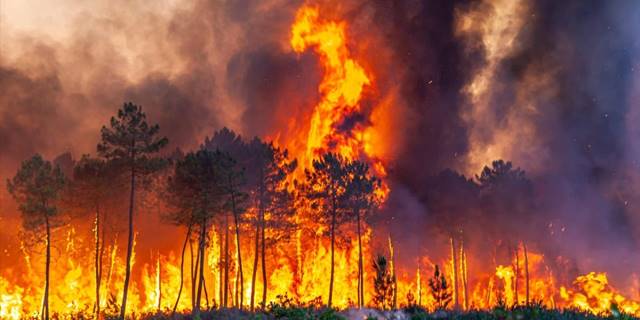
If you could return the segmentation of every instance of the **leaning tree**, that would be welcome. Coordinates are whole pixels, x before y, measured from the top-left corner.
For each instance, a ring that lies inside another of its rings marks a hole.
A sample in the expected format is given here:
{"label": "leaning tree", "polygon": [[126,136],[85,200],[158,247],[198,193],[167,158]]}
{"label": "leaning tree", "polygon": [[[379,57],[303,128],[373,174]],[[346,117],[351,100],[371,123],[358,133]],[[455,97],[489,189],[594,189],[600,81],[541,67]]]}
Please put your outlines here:
{"label": "leaning tree", "polygon": [[131,261],[133,250],[134,231],[133,222],[137,179],[143,179],[159,169],[163,163],[162,159],[155,156],[168,142],[167,137],[158,137],[159,125],[148,125],[146,118],[146,114],[142,111],[142,107],[129,102],[124,104],[115,117],[111,118],[109,127],[103,126],[101,130],[101,140],[97,147],[98,153],[113,165],[119,168],[121,173],[127,175],[130,183],[128,219],[128,237],[125,276],[122,301],[120,312],[120,318],[125,319],[128,290],[131,274]]}
{"label": "leaning tree", "polygon": [[23,225],[25,230],[32,233],[39,238],[44,232],[46,248],[45,277],[42,318],[49,320],[49,296],[51,252],[51,229],[56,226],[59,217],[56,203],[65,184],[65,177],[58,166],[53,167],[51,163],[45,160],[39,155],[35,155],[30,159],[23,162],[17,173],[12,179],[7,181],[7,189],[19,205],[19,209],[22,214]]}
{"label": "leaning tree", "polygon": [[208,231],[214,219],[221,211],[227,198],[220,186],[218,175],[220,157],[219,153],[203,149],[193,153],[188,153],[184,158],[177,161],[172,174],[167,180],[167,200],[173,210],[167,216],[172,223],[187,227],[187,232],[182,251],[181,266],[181,283],[178,297],[174,307],[174,313],[178,304],[182,288],[184,255],[187,243],[193,231],[197,232],[198,242],[196,272],[197,282],[192,304],[195,313],[199,312],[202,290],[204,286],[204,266]]}

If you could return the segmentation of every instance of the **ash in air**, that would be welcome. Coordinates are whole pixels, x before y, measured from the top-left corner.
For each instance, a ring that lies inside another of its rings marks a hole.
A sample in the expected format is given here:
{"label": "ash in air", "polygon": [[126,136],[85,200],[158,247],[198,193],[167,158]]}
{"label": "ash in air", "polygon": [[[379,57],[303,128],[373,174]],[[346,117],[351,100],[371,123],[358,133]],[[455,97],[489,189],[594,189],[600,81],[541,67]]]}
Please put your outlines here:
{"label": "ash in air", "polygon": [[[620,294],[623,311],[639,315],[640,208],[640,4],[636,1],[467,0],[463,1],[206,1],[202,0],[58,2],[54,4],[15,0],[0,3],[0,178],[9,182],[0,191],[0,292],[9,292],[0,302],[0,318],[18,318],[23,314],[86,313],[98,316],[160,310],[197,310],[224,307],[258,308],[285,293],[297,302],[339,307],[358,306],[393,308],[414,303],[429,308],[488,308],[502,302],[518,305],[537,300],[550,307],[603,311],[596,301],[581,305],[579,295],[600,297],[606,292]],[[430,284],[437,267],[449,284],[450,300],[445,306]],[[388,298],[373,284],[388,281]],[[584,292],[592,283],[602,284],[602,292]],[[46,193],[29,183],[46,183]]]}

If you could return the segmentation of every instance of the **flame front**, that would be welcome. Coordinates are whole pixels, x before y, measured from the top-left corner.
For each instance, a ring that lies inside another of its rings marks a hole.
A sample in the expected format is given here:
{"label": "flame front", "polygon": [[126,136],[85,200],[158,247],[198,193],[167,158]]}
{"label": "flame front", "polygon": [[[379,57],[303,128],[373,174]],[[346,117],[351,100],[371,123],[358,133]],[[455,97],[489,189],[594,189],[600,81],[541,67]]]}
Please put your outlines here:
{"label": "flame front", "polygon": [[291,45],[295,52],[302,52],[311,46],[320,58],[325,71],[319,89],[321,99],[313,110],[306,143],[306,149],[304,153],[299,155],[302,162],[307,164],[316,156],[324,152],[331,151],[337,152],[346,158],[353,159],[358,158],[364,147],[364,127],[354,127],[351,132],[339,132],[339,127],[347,118],[360,112],[360,102],[364,89],[371,84],[370,77],[359,63],[352,58],[346,44],[345,31],[345,24],[322,20],[318,9],[313,7],[303,7],[298,11],[296,20],[292,27]]}
{"label": "flame front", "polygon": [[[387,252],[391,257],[391,272],[395,280],[394,291],[398,306],[407,305],[409,296],[415,297],[414,302],[432,310],[436,306],[428,285],[435,261],[443,267],[447,281],[458,290],[452,293],[460,309],[486,309],[503,303],[511,305],[539,302],[548,307],[575,308],[595,313],[609,314],[614,303],[621,310],[640,317],[640,304],[624,295],[610,285],[606,274],[593,272],[577,277],[571,285],[562,286],[542,254],[526,250],[520,245],[512,259],[489,269],[490,261],[479,261],[462,246],[457,251],[453,243],[449,256],[439,260],[426,256],[418,257],[415,269],[403,266],[395,260],[394,254],[402,253],[402,245],[395,248],[389,238]],[[375,93],[374,70],[366,70],[366,64],[349,48],[347,22],[329,20],[323,17],[319,7],[304,6],[298,10],[288,42],[295,53],[313,50],[322,66],[323,74],[319,88],[320,99],[311,109],[308,123],[295,124],[304,134],[290,136],[281,142],[307,169],[313,159],[324,152],[335,152],[350,160],[357,159],[367,161],[378,176],[385,180],[387,173],[380,149],[386,146],[373,142],[377,130],[374,115],[383,108],[393,108],[386,100],[365,109],[363,101]],[[328,289],[327,275],[330,271],[329,242],[321,233],[327,228],[315,221],[303,207],[295,218],[305,227],[298,231],[290,242],[276,243],[267,256],[267,303],[279,300],[276,296],[284,294],[301,302],[326,302]],[[180,291],[181,297],[177,310],[191,310],[193,253],[187,248],[184,272],[184,287],[180,290],[181,266],[179,248],[169,252],[136,252],[133,283],[129,295],[129,307],[137,315],[171,310]],[[92,250],[91,241],[86,241],[72,227],[67,234],[60,259],[52,266],[51,310],[62,313],[91,313],[94,308],[95,293],[94,268],[91,262]],[[29,255],[23,250],[25,270],[20,276],[16,270],[3,270],[0,279],[0,319],[18,319],[27,315],[38,315],[41,309],[43,275],[36,266],[42,265],[42,257]],[[354,305],[358,284],[358,245],[352,231],[346,231],[348,240],[336,250],[335,267],[334,306],[340,309]],[[101,309],[113,314],[121,298],[124,275],[124,260],[116,238],[106,244],[101,292]],[[221,275],[223,230],[211,230],[206,254],[205,291],[205,306],[220,305],[222,287]],[[475,106],[464,119],[468,121],[485,108],[489,100],[487,91],[496,65],[492,62],[476,76],[466,90]],[[491,49],[489,59],[499,59],[502,51],[509,49],[514,36],[501,23],[487,27],[485,43]],[[374,271],[371,266],[373,230],[365,224],[363,238],[365,305],[372,305]],[[230,242],[232,253],[230,295],[233,305],[239,307],[236,281],[239,265],[234,241]],[[247,262],[243,265],[245,296],[243,300],[247,307],[250,301],[252,264]],[[241,241],[243,261],[250,261],[255,253],[251,237],[246,236]],[[479,18],[462,21],[458,32],[467,33]],[[506,19],[520,10],[515,4],[506,12],[497,12]],[[389,187],[385,182],[377,192],[384,199],[389,193]],[[258,275],[255,288],[257,298],[265,285]],[[474,166],[487,160],[473,157],[470,162]],[[477,148],[488,148],[492,157],[497,146],[481,146]],[[248,215],[256,215],[256,210],[250,209]]]}

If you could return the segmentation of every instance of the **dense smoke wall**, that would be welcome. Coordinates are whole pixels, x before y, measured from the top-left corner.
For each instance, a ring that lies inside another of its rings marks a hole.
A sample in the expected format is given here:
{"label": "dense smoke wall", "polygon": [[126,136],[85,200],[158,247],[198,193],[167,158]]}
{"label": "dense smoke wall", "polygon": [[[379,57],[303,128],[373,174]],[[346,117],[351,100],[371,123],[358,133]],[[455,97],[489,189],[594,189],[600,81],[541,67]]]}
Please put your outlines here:
{"label": "dense smoke wall", "polygon": [[[638,261],[637,188],[638,184],[638,119],[640,6],[634,1],[339,1],[319,4],[331,18],[347,21],[350,46],[375,74],[376,92],[371,102],[388,101],[389,115],[378,121],[387,125],[384,157],[389,167],[392,194],[385,208],[374,220],[382,244],[389,233],[399,245],[400,259],[412,265],[412,255],[426,253],[444,256],[451,225],[462,226],[472,249],[489,252],[498,237],[510,242],[527,241],[551,257],[561,255],[573,260],[577,269],[602,269],[624,277]],[[313,53],[295,54],[289,47],[289,29],[301,1],[196,1],[162,1],[152,5],[144,1],[98,1],[67,13],[69,28],[51,33],[43,26],[27,32],[5,22],[1,27],[0,88],[0,171],[5,178],[15,171],[20,161],[39,151],[49,158],[68,151],[75,157],[94,152],[100,128],[123,102],[131,100],[142,105],[171,141],[171,148],[194,149],[215,130],[227,125],[245,135],[278,139],[296,132],[288,130],[291,119],[303,118],[318,98],[317,86],[322,72]],[[522,194],[505,192],[499,199],[484,199],[474,177],[482,167],[502,158],[523,169],[531,183]],[[59,5],[71,8],[76,2],[63,2]],[[2,204],[3,215],[12,208]]]}

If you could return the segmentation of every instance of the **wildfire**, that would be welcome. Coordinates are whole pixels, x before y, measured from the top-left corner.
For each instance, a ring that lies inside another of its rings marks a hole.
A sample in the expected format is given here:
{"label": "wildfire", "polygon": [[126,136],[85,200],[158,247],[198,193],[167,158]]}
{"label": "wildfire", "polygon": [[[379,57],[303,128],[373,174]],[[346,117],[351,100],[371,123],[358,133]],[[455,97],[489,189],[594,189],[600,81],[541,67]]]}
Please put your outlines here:
{"label": "wildfire", "polygon": [[[371,119],[377,108],[390,107],[387,103],[381,103],[372,110],[365,110],[363,100],[373,91],[375,76],[349,48],[346,22],[326,20],[318,7],[304,6],[298,10],[290,35],[290,46],[298,54],[310,49],[317,53],[324,72],[319,88],[320,99],[312,109],[305,135],[293,136],[284,143],[305,168],[322,153],[334,152],[349,160],[363,160],[370,164],[375,174],[384,179],[388,172],[372,139],[376,124]],[[593,272],[577,277],[572,286],[556,288],[558,282],[542,254],[528,251],[524,245],[518,246],[512,260],[504,262],[488,272],[479,272],[472,254],[460,243],[458,249],[452,237],[450,256],[436,262],[443,268],[455,304],[448,307],[468,310],[489,308],[503,303],[509,306],[539,302],[548,307],[576,308],[595,313],[610,313],[614,304],[620,311],[640,316],[640,304],[626,297],[609,285],[606,274]],[[242,237],[240,257],[237,253],[235,240],[231,242],[229,293],[232,307],[248,307],[252,290],[259,294],[267,286],[267,303],[278,300],[278,295],[286,294],[302,303],[325,302],[328,289],[327,276],[330,272],[330,248],[323,234],[327,230],[303,210],[295,218],[306,230],[297,230],[292,241],[275,244],[263,263],[269,265],[266,283],[258,276],[252,289],[253,265],[249,263],[242,264],[243,280],[239,278],[240,259],[249,262],[256,252],[250,236]],[[194,292],[194,243],[185,241],[186,255],[182,269],[178,247],[172,252],[141,252],[136,247],[133,284],[129,293],[129,308],[136,314],[173,310],[179,291],[181,297],[176,310],[190,310]],[[51,309],[57,312],[93,313],[95,292],[94,266],[91,260],[93,254],[91,241],[83,241],[81,234],[71,227],[67,233],[60,258],[52,267]],[[30,314],[36,315],[41,311],[43,277],[35,266],[41,266],[41,257],[31,256],[23,249],[26,270],[23,275],[10,278],[0,277],[0,319],[18,319]],[[394,247],[389,237],[388,252],[393,280],[394,303],[400,306],[415,303],[433,310],[437,304],[430,295],[429,279],[436,260],[428,256],[418,257],[424,263],[411,270],[398,263],[398,253],[402,254],[402,246]],[[353,307],[358,285],[358,243],[353,234],[347,232],[345,243],[336,250],[335,267],[334,306],[340,308]],[[100,309],[114,314],[121,297],[125,263],[116,238],[105,243],[104,269],[101,287]],[[216,228],[209,233],[205,259],[204,301],[207,307],[220,306],[224,284],[222,277],[224,230]],[[374,272],[371,265],[373,231],[365,222],[362,241],[364,261],[364,305],[372,305]],[[487,104],[488,83],[496,68],[491,63],[466,89],[480,110]],[[505,27],[497,25],[490,28],[488,45],[498,48],[490,51],[489,58],[499,57],[503,37],[512,42],[513,34],[502,35]],[[375,193],[383,200],[389,195],[389,188],[385,182]],[[469,20],[459,27],[465,33],[476,20]],[[239,297],[239,287],[244,287],[244,298]],[[255,215],[255,208],[250,208],[248,215]],[[182,288],[180,278],[185,280]]]}

